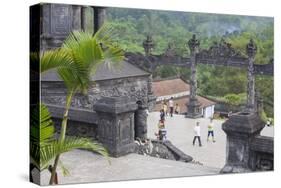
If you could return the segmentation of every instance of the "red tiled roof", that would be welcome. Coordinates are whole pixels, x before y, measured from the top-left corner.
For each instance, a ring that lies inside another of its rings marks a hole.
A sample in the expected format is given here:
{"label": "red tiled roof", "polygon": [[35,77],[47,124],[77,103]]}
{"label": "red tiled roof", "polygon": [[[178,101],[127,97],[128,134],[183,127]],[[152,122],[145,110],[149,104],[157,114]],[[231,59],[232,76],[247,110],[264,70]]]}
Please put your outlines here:
{"label": "red tiled roof", "polygon": [[152,83],[152,87],[154,95],[158,97],[161,96],[171,95],[177,93],[188,91],[190,90],[190,85],[183,81],[182,79],[178,78],[177,79],[165,80],[159,81],[155,81]]}
{"label": "red tiled roof", "polygon": [[[159,81],[155,81],[152,83],[152,87],[154,95],[158,97],[164,96],[171,95],[183,92],[190,91],[190,85],[179,78],[175,79],[165,80]],[[181,114],[182,113],[188,112],[187,111],[186,103],[190,102],[189,101],[189,95],[187,96],[180,97],[178,98],[174,98],[174,104],[178,104],[180,107]],[[197,96],[197,98],[200,104],[200,108],[204,108],[215,104],[216,103],[212,101],[205,98],[201,96]],[[158,101],[154,108],[155,111],[159,111],[162,107],[161,101]]]}
{"label": "red tiled roof", "polygon": [[[180,113],[184,113],[187,112],[187,108],[186,105],[189,101],[189,96],[183,96],[185,97],[178,98],[174,98],[174,105],[178,104],[180,108]],[[197,98],[200,104],[200,108],[204,108],[215,104],[215,102],[209,100],[201,96],[197,96]],[[162,104],[159,100],[159,102],[157,102],[153,110],[156,111],[160,111],[162,108]]]}

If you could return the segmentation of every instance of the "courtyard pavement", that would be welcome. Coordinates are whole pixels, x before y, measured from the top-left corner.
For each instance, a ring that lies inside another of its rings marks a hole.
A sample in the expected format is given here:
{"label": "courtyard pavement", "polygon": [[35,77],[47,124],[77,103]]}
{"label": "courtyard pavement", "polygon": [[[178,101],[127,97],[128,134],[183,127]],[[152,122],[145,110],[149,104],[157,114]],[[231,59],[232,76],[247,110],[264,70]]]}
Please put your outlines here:
{"label": "courtyard pavement", "polygon": [[[75,150],[62,155],[63,164],[67,167],[70,172],[70,176],[63,176],[61,170],[58,170],[59,178],[59,184],[86,183],[93,182],[116,181],[125,180],[148,179],[159,178],[180,177],[218,174],[219,169],[212,168],[190,163],[187,163],[163,159],[135,154],[131,154],[117,158],[110,158],[111,164],[109,164],[107,160],[101,156],[88,151],[79,150]],[[41,173],[41,185],[47,185],[50,178],[50,173],[46,170]]]}
{"label": "courtyard pavement", "polygon": [[[197,119],[193,119],[185,118],[184,115],[174,115],[174,117],[167,117],[165,123],[167,131],[167,139],[171,141],[174,145],[188,155],[192,156],[194,160],[199,162],[205,166],[218,168],[220,169],[224,166],[226,159],[226,135],[222,129],[221,126],[224,121],[220,120],[213,120],[214,124],[215,144],[211,140],[207,143],[207,127],[210,120],[202,118]],[[160,117],[158,112],[149,113],[148,120],[148,137],[156,139],[154,134],[158,129],[157,125]],[[201,147],[198,146],[198,141],[193,147],[192,140],[193,142],[194,133],[193,129],[197,121],[199,121],[201,126],[201,141],[203,146]],[[273,127],[265,127],[261,134],[268,136],[273,136]]]}
{"label": "courtyard pavement", "polygon": [[[172,118],[168,117],[166,120],[166,127],[168,132],[167,137],[173,144],[187,154],[192,156],[194,160],[203,164],[193,163],[187,163],[176,161],[163,159],[135,154],[131,154],[117,158],[110,158],[111,164],[109,164],[107,160],[101,156],[85,150],[76,150],[63,154],[61,158],[65,167],[67,167],[70,172],[70,176],[63,176],[61,170],[58,170],[59,180],[59,184],[85,183],[92,182],[117,181],[124,180],[149,179],[158,178],[179,177],[208,175],[213,175],[218,174],[220,170],[225,164],[226,152],[226,136],[221,127],[222,121],[218,120],[214,120],[214,127],[216,142],[207,141],[207,125],[210,119],[188,119],[181,115],[176,115]],[[149,114],[148,119],[148,138],[155,138],[154,134],[157,130],[157,124],[159,117],[159,112],[154,112]],[[193,128],[196,121],[201,121],[201,134],[203,146],[201,147],[192,145],[193,135]],[[51,174],[46,170],[41,173],[41,185],[47,185]],[[273,136],[273,127],[267,127],[262,131],[262,135]]]}

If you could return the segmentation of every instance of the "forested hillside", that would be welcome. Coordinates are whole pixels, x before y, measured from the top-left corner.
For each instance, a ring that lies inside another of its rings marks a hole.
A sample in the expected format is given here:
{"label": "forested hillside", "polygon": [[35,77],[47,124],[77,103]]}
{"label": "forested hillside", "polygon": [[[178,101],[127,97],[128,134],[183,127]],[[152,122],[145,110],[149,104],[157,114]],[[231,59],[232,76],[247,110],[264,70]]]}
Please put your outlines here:
{"label": "forested hillside", "polygon": [[[258,48],[255,63],[262,64],[268,63],[273,56],[273,18],[229,15],[211,14],[193,13],[166,11],[112,8],[107,8],[107,22],[110,22],[118,32],[118,35],[113,37],[120,47],[126,51],[144,53],[142,44],[147,34],[151,34],[156,45],[152,53],[157,54],[164,53],[169,43],[174,46],[178,55],[185,56],[189,56],[189,51],[186,46],[188,41],[195,32],[200,40],[200,48],[207,48],[215,41],[219,41],[223,38],[230,43],[241,52],[245,54],[245,47],[251,37],[253,38]],[[246,71],[235,68],[225,67],[217,67],[202,65],[198,65],[198,90],[199,94],[218,98],[231,98],[235,99],[234,103],[245,103],[247,82],[247,76]],[[273,117],[273,77],[265,76],[256,76],[256,84],[258,91],[260,91],[264,101],[265,111],[268,116]],[[166,77],[178,75],[188,80],[190,73],[188,69],[163,66],[158,69],[153,77]]]}

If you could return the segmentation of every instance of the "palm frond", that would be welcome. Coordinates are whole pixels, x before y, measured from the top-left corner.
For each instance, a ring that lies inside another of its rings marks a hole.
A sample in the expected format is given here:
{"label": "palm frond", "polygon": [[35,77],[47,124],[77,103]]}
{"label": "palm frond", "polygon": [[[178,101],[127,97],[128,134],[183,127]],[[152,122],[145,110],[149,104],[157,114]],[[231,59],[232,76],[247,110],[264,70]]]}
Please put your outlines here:
{"label": "palm frond", "polygon": [[36,57],[41,59],[37,60],[35,55],[32,56],[32,61],[40,61],[40,72],[42,73],[52,69],[61,68],[63,67],[64,68],[70,69],[77,70],[77,67],[72,60],[69,55],[67,50],[63,49],[54,49],[56,50],[51,50],[43,52],[40,56],[38,56]]}
{"label": "palm frond", "polygon": [[113,44],[114,43],[112,39],[114,38],[118,38],[116,36],[120,34],[116,31],[118,30],[114,30],[114,27],[109,23],[104,23],[100,29],[96,32],[94,36],[95,40],[96,40],[106,46],[109,46]]}
{"label": "palm frond", "polygon": [[73,60],[79,67],[84,67],[82,68],[86,71],[81,74],[73,74],[76,73],[67,69],[59,69],[58,72],[60,76],[64,81],[68,88],[75,88],[81,91],[87,91],[90,81],[90,74],[92,69],[97,66],[101,64],[103,59],[103,52],[98,42],[93,38],[91,34],[83,32],[74,31],[74,32],[70,34],[66,40],[64,41],[63,48],[71,52],[69,54]]}
{"label": "palm frond", "polygon": [[40,151],[41,147],[47,144],[53,139],[55,130],[53,121],[51,120],[51,116],[49,111],[47,107],[43,104],[40,104],[32,111],[31,116],[30,139],[30,150],[31,160],[35,166],[39,169],[40,165]]}
{"label": "palm frond", "polygon": [[45,146],[41,147],[40,154],[41,159],[40,164],[41,169],[45,169],[52,160],[59,154],[60,154],[76,149],[86,149],[102,155],[108,159],[109,160],[108,156],[109,156],[108,152],[107,151],[102,145],[87,138],[71,137],[66,137],[63,143],[61,143],[57,140],[52,141],[47,145],[43,145]]}
{"label": "palm frond", "polygon": [[54,132],[54,124],[51,118],[50,112],[49,112],[47,107],[43,104],[41,104],[37,107],[35,108],[31,115],[31,133],[30,131],[31,141],[34,142],[42,143],[45,142],[50,141],[51,138],[53,138]]}

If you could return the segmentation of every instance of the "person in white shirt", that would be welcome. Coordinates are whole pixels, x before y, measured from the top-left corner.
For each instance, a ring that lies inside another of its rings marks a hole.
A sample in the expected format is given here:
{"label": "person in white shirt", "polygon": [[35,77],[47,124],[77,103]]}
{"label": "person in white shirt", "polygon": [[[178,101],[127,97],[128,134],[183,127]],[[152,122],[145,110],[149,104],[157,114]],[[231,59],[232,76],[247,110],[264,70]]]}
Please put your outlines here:
{"label": "person in white shirt", "polygon": [[201,141],[200,135],[201,137],[200,132],[200,123],[198,122],[196,122],[196,126],[194,128],[194,135],[195,133],[193,141],[193,147],[195,144],[196,139],[198,139],[199,144],[200,148],[202,146]]}
{"label": "person in white shirt", "polygon": [[174,106],[173,97],[171,97],[169,101],[170,112],[170,116],[173,117]]}

